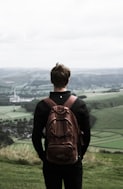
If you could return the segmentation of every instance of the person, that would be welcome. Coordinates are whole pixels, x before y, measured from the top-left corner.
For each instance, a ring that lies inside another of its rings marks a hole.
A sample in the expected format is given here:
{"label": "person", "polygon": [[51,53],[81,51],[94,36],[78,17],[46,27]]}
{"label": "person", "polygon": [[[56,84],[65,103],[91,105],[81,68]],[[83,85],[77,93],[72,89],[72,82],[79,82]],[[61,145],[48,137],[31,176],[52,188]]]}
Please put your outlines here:
{"label": "person", "polygon": [[[84,132],[83,141],[84,139],[84,145],[79,152],[79,157],[77,162],[73,164],[65,165],[59,165],[49,162],[46,158],[45,154],[46,144],[46,140],[45,143],[45,149],[42,140],[44,136],[43,131],[46,125],[48,117],[50,111],[50,107],[42,100],[37,103],[34,113],[34,124],[32,134],[32,142],[36,151],[43,163],[43,174],[46,187],[46,189],[62,189],[62,184],[64,181],[64,185],[65,189],[82,189],[82,180],[83,174],[82,159],[86,152],[90,142],[90,118],[88,109],[84,101],[80,99],[79,100],[79,96],[74,103],[71,108],[76,117],[81,130]],[[58,104],[61,105],[65,103],[65,102],[69,97],[72,93],[71,91],[67,89],[68,84],[71,74],[71,73],[70,69],[65,66],[65,65],[57,63],[52,69],[50,73],[51,81],[53,85],[53,89],[54,90],[49,93],[49,97]]]}

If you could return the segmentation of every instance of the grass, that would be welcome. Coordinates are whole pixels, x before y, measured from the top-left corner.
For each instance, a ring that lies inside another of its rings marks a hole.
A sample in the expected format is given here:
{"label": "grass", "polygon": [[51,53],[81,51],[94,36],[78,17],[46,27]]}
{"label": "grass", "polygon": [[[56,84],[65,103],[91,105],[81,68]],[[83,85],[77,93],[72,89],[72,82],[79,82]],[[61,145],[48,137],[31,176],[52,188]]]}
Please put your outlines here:
{"label": "grass", "polygon": [[[12,144],[13,145],[7,147],[0,150],[0,188],[3,189],[39,189],[45,189],[44,181],[42,171],[42,163],[37,156],[32,146],[32,144],[30,140],[19,140]],[[106,153],[100,153],[90,152],[88,151],[84,158],[83,163],[84,170],[83,181],[84,189],[117,189],[115,188],[121,189],[123,185],[123,179],[122,181],[123,171],[123,156],[122,154],[110,153],[112,154]],[[105,138],[110,136],[111,132],[105,133],[106,132],[102,133]],[[98,135],[99,131],[95,131],[94,135]],[[103,181],[103,186],[102,184]]]}
{"label": "grass", "polygon": [[26,112],[26,110],[22,108],[20,107],[22,106],[0,106],[0,119],[4,120],[8,119],[12,120],[11,119],[30,118],[32,117],[32,113]]}
{"label": "grass", "polygon": [[94,115],[97,119],[97,120],[94,126],[94,129],[120,129],[122,128],[123,130],[123,106],[118,106],[114,107],[106,108],[95,110],[92,111],[92,115]]}
{"label": "grass", "polygon": [[106,101],[109,100],[113,100],[111,99],[115,100],[114,99],[121,104],[122,104],[122,100],[123,96],[122,90],[121,92],[112,92],[108,93],[110,92],[104,93],[103,93],[100,91],[99,91],[95,93],[89,92],[90,93],[85,93],[85,94],[87,97],[87,102],[88,100],[91,101],[101,101],[105,102],[106,99]]}
{"label": "grass", "polygon": [[20,140],[22,141],[17,140],[16,142],[15,140],[15,143],[9,146],[5,147],[1,149],[0,150],[0,158],[1,156],[4,160],[5,159],[16,162],[18,163],[18,162],[22,164],[29,164],[31,165],[36,163],[37,165],[40,161],[39,158],[38,158],[36,153],[34,149],[30,140]]}
{"label": "grass", "polygon": [[92,138],[91,145],[94,146],[102,148],[113,149],[120,151],[123,151],[123,106],[121,105],[119,106],[114,107],[99,109],[95,109],[90,113],[95,116],[97,120],[93,128],[92,129]]}
{"label": "grass", "polygon": [[[83,161],[83,170],[84,168],[83,183],[84,189],[114,189],[119,188],[117,189],[122,189],[123,183],[122,177],[123,175],[123,156],[122,156],[118,154],[112,154],[94,153],[90,153],[88,152],[85,157]],[[45,189],[44,181],[42,171],[42,163],[41,163],[37,165],[31,165],[25,164],[27,165],[20,164],[16,162],[1,159],[0,174],[0,188],[3,189]]]}
{"label": "grass", "polygon": [[119,130],[114,129],[116,130],[94,130],[92,131],[91,144],[89,145],[101,148],[105,148],[106,150],[106,148],[110,150],[114,149],[116,151],[122,151],[123,153],[123,129],[117,129]]}
{"label": "grass", "polygon": [[42,166],[35,166],[25,165],[9,162],[1,161],[0,172],[0,188],[3,189],[38,189],[44,189],[44,184],[42,176],[41,167]]}
{"label": "grass", "polygon": [[85,177],[84,184],[84,189],[117,189],[115,188],[121,189],[123,185],[122,177],[123,169],[122,163],[123,158],[121,155],[117,154],[105,154],[97,153],[94,162],[88,164],[84,164],[84,172]]}

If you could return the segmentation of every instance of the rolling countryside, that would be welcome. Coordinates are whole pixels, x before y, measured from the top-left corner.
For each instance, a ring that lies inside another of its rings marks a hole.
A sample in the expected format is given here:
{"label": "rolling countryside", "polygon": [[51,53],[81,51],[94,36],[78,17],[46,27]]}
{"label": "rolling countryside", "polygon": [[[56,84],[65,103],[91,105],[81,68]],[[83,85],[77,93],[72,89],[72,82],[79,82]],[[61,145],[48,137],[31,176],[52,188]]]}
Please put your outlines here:
{"label": "rolling countryside", "polygon": [[[42,163],[35,152],[32,145],[31,138],[31,134],[33,126],[33,112],[37,102],[45,96],[47,96],[51,88],[48,76],[48,71],[42,71],[40,76],[40,72],[36,70],[28,70],[28,78],[25,70],[22,70],[18,76],[15,70],[3,70],[0,79],[0,155],[0,189],[45,189],[42,171]],[[123,99],[123,93],[122,84],[123,70],[103,70],[101,71],[97,70],[93,71],[87,70],[82,72],[78,71],[73,72],[73,76],[69,88],[78,96],[87,103],[92,118],[91,120],[92,124],[91,133],[91,142],[88,151],[83,160],[83,166],[84,170],[83,177],[83,183],[84,189],[121,189],[123,185],[122,176],[123,178]],[[10,101],[11,97],[15,97],[15,101]],[[21,97],[17,100],[17,96]]]}

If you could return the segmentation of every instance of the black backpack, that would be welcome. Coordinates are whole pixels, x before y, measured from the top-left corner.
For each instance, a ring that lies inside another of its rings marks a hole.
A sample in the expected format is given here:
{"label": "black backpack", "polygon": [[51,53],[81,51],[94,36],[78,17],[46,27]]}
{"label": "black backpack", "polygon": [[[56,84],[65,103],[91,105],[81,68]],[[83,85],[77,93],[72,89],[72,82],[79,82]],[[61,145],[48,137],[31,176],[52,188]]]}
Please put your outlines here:
{"label": "black backpack", "polygon": [[46,153],[46,157],[48,161],[57,164],[74,164],[78,159],[78,145],[80,140],[79,139],[81,132],[78,125],[75,115],[73,113],[70,108],[77,98],[76,96],[71,95],[68,99],[64,104],[65,105],[57,105],[52,99],[48,98],[44,99],[44,100],[51,108],[50,115],[49,113],[48,120],[46,126],[46,136],[47,146]]}

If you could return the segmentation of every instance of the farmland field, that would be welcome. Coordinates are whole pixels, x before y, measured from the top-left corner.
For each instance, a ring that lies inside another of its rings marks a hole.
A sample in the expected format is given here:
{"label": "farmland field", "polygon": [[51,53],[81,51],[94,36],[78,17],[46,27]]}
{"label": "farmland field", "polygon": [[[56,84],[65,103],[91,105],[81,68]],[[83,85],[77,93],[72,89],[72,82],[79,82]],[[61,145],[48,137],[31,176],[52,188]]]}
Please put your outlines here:
{"label": "farmland field", "polygon": [[93,132],[92,130],[92,138],[90,146],[92,146],[106,149],[110,149],[111,152],[111,150],[114,151],[122,151],[123,153],[123,130],[119,129],[120,130],[109,131],[111,130],[101,130],[103,131],[96,130]]}
{"label": "farmland field", "polygon": [[97,120],[92,130],[92,136],[91,145],[96,147],[105,148],[117,151],[123,151],[123,106],[118,106],[116,107],[110,108],[106,108],[99,110],[95,110],[91,113],[95,116],[96,116]]}
{"label": "farmland field", "polygon": [[91,138],[91,142],[90,146],[93,147],[91,146],[98,148],[105,149],[113,151],[118,151],[123,152],[123,104],[122,106],[123,100],[123,95],[121,91],[120,93],[106,94],[99,93],[98,95],[94,94],[90,95],[87,101],[90,102],[97,102],[101,104],[97,105],[96,103],[96,108],[92,109],[91,114],[96,117],[96,121],[91,131],[92,136]]}
{"label": "farmland field", "polygon": [[26,110],[20,107],[22,106],[0,106],[0,119],[7,120],[5,119],[9,119],[12,120],[10,119],[23,118],[28,118],[32,117],[32,113],[29,113],[25,111]]}

